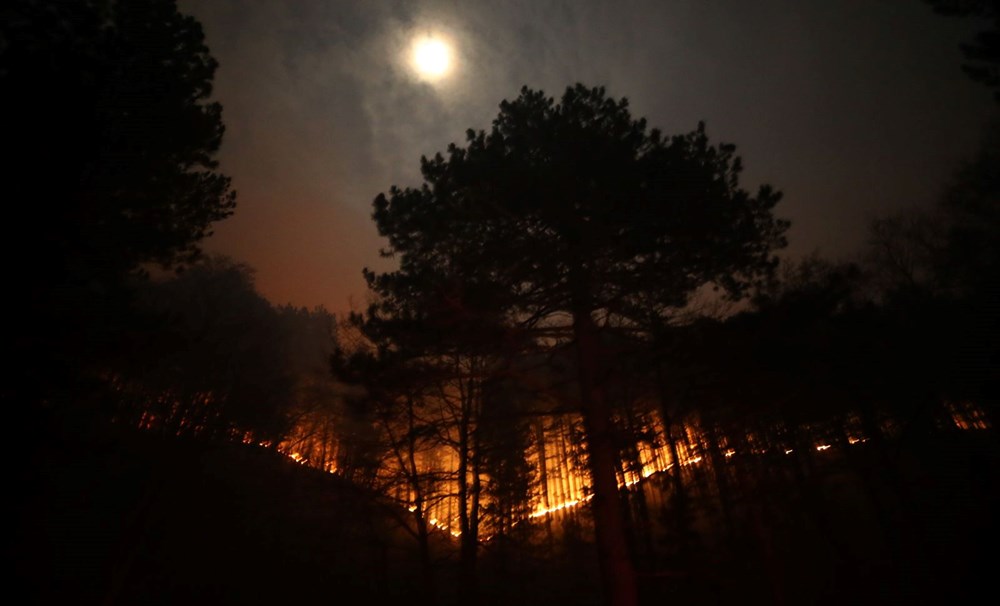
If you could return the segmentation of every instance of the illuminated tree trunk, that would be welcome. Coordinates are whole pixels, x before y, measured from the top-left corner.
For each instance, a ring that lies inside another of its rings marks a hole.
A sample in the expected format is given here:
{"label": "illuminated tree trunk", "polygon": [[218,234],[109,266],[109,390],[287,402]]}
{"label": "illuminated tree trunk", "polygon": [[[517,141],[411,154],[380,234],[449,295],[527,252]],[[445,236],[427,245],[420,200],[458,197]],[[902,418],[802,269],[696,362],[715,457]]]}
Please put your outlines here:
{"label": "illuminated tree trunk", "polygon": [[624,419],[627,426],[629,462],[628,467],[634,475],[635,484],[626,490],[624,494],[628,515],[629,528],[634,547],[635,565],[642,570],[644,562],[652,562],[654,551],[653,535],[643,475],[644,469],[641,450],[638,445],[639,437],[648,428],[644,423],[638,428],[635,415],[630,412],[624,415]]}
{"label": "illuminated tree trunk", "polygon": [[594,497],[592,503],[598,554],[607,602],[613,606],[634,606],[638,600],[635,570],[630,557],[616,479],[617,455],[612,432],[611,411],[599,380],[600,368],[596,328],[590,315],[589,306],[578,306],[574,311],[574,335],[576,339],[581,404]]}
{"label": "illuminated tree trunk", "polygon": [[549,482],[547,466],[547,455],[545,447],[545,437],[543,423],[540,419],[534,423],[537,456],[538,460],[538,464],[539,480],[541,488],[542,507],[546,509],[550,508],[549,489],[548,482]]}
{"label": "illuminated tree trunk", "polygon": [[[480,486],[478,475],[478,453],[472,432],[472,420],[474,409],[474,387],[471,383],[462,390],[459,428],[458,504],[459,508],[460,542],[459,573],[459,602],[465,604],[477,603],[476,565],[478,546],[478,505]],[[468,483],[472,475],[472,486]]]}
{"label": "illuminated tree trunk", "polygon": [[557,503],[562,504],[572,499],[577,499],[581,497],[576,492],[572,483],[572,476],[573,470],[571,452],[566,443],[566,435],[571,430],[571,426],[562,420],[557,423],[557,430],[559,449],[559,493],[557,496]]}
{"label": "illuminated tree trunk", "polygon": [[473,433],[472,439],[475,455],[471,463],[472,482],[470,496],[469,534],[467,540],[463,542],[465,553],[464,565],[465,569],[465,596],[469,599],[464,603],[469,604],[478,603],[478,580],[477,576],[478,556],[478,537],[480,513],[480,500],[481,486],[479,462],[479,450]]}
{"label": "illuminated tree trunk", "polygon": [[670,471],[673,484],[675,497],[682,500],[684,493],[684,489],[681,471],[681,463],[677,446],[677,442],[674,432],[674,428],[673,417],[669,409],[670,398],[662,372],[658,376],[660,396],[661,411],[664,429],[664,435],[667,441],[672,464]]}
{"label": "illuminated tree trunk", "polygon": [[426,506],[420,472],[416,458],[416,417],[414,409],[414,400],[410,397],[406,397],[407,420],[406,451],[407,474],[414,497],[414,509],[417,538],[423,578],[423,587],[427,604],[437,604],[437,592],[433,560],[431,556],[430,533],[427,522]]}
{"label": "illuminated tree trunk", "polygon": [[[536,449],[538,465],[539,479],[541,490],[541,506],[547,510],[552,506],[552,500],[550,496],[549,475],[547,457],[547,453],[545,445],[545,434],[544,421],[537,418],[533,425],[535,432]],[[541,517],[544,521],[546,542],[551,550],[554,538],[552,531],[552,515],[546,515]]]}
{"label": "illuminated tree trunk", "polygon": [[732,493],[727,474],[727,457],[722,453],[719,443],[719,437],[716,424],[710,420],[705,426],[709,442],[708,452],[718,494],[727,536],[731,541],[734,537]]}
{"label": "illuminated tree trunk", "polygon": [[427,604],[437,604],[437,599],[434,565],[431,553],[429,529],[426,520],[426,513],[422,497],[418,496],[415,505],[415,520],[420,561],[421,563],[424,597]]}

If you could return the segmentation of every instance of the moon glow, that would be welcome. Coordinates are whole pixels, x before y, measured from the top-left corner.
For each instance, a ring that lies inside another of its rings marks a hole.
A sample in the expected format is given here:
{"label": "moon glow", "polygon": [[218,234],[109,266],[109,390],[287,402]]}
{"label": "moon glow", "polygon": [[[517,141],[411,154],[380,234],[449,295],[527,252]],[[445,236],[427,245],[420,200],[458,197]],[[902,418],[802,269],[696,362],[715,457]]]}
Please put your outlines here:
{"label": "moon glow", "polygon": [[417,39],[413,44],[411,59],[413,67],[420,76],[428,80],[437,80],[448,74],[452,64],[451,49],[447,43],[439,38],[428,36]]}

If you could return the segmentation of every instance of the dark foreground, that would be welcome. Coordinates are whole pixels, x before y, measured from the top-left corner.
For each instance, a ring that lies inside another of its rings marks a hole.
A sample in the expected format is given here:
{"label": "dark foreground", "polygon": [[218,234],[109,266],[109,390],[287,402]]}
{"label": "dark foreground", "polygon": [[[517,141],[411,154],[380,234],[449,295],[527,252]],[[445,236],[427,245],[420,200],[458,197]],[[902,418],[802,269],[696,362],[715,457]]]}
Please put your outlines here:
{"label": "dark foreground", "polygon": [[[404,530],[406,512],[336,477],[295,464],[279,454],[240,445],[209,445],[104,429],[84,434],[62,431],[23,452],[23,465],[17,465],[11,558],[18,591],[32,604],[265,604],[318,603],[415,604],[424,584],[414,541]],[[888,461],[868,446],[817,457],[805,468],[788,458],[734,458],[720,474],[706,465],[684,469],[685,498],[674,499],[668,478],[653,478],[641,500],[631,494],[632,527],[645,604],[695,600],[703,604],[796,604],[975,603],[992,588],[992,553],[997,544],[998,479],[996,442],[991,432],[963,432],[939,436],[934,452],[895,446]],[[487,604],[599,604],[598,584],[586,510],[515,527],[517,535],[483,544],[480,566],[481,598]],[[442,535],[436,550],[436,583],[441,601],[454,602],[455,546]],[[727,507],[720,506],[719,479],[727,492]]]}

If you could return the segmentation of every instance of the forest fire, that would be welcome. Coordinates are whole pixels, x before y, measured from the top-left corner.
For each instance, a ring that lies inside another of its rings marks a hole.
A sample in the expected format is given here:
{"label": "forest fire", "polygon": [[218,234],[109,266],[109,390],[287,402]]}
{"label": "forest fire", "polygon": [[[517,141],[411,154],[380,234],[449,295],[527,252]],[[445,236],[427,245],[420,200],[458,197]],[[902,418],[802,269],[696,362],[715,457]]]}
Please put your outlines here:
{"label": "forest fire", "polygon": [[984,410],[970,402],[948,402],[946,407],[951,416],[951,420],[958,429],[967,430],[985,430],[991,428]]}
{"label": "forest fire", "polygon": [[[536,441],[528,453],[529,463],[541,473],[532,493],[532,508],[513,521],[536,519],[568,512],[593,500],[588,475],[582,464],[584,445],[573,437],[580,421],[574,416],[553,419],[537,428]],[[421,453],[422,465],[444,478],[435,489],[441,496],[424,505],[422,514],[429,525],[456,538],[460,537],[458,507],[455,475],[458,465],[455,453],[446,447]],[[647,418],[657,438],[652,441],[644,441],[636,445],[641,468],[620,471],[619,488],[631,488],[652,477],[672,470],[675,464],[661,422],[654,416]],[[321,469],[330,473],[338,473],[337,465],[326,457],[320,464],[302,452],[336,452],[336,446],[315,444],[309,440],[293,439],[278,446],[277,450],[296,463]],[[676,444],[680,468],[704,463],[707,437],[693,427],[679,428],[680,439]],[[989,428],[982,410],[974,406],[949,404],[946,408],[955,427],[963,431]],[[394,495],[412,513],[418,513],[411,494],[397,490]],[[869,438],[852,432],[846,439],[846,444],[851,446],[868,443]],[[828,452],[836,449],[832,443],[818,443],[813,446],[814,452]],[[738,455],[736,448],[723,448],[720,452],[723,462]],[[747,452],[756,455],[765,455],[768,449],[750,448]],[[795,455],[795,448],[783,448],[779,450],[785,455]],[[481,540],[488,541],[491,535],[483,533]],[[250,437],[245,437],[244,443],[254,443]]]}
{"label": "forest fire", "polygon": [[[773,12],[727,0],[705,9],[647,0],[615,12],[591,0],[566,3],[419,3],[305,0],[287,4],[150,0],[59,2],[8,0],[0,13],[0,70],[7,162],[9,305],[0,396],[17,437],[12,483],[17,586],[8,592],[29,603],[253,605],[363,596],[370,603],[429,605],[559,603],[637,606],[670,603],[805,604],[965,603],[991,591],[996,502],[1000,502],[1000,444],[995,435],[1000,377],[1000,178],[1000,0],[914,0],[908,10],[877,2]],[[961,49],[963,72],[995,94],[978,99],[953,85],[960,65],[945,49]],[[966,25],[936,28],[931,10]],[[238,208],[242,219],[217,231]]]}

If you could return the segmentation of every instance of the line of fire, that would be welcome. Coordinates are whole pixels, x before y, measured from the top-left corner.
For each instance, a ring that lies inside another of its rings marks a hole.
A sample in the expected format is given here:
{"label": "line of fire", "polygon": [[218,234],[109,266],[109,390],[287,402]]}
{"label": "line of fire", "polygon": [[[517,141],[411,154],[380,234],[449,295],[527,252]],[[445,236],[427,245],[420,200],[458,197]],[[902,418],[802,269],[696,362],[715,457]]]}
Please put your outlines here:
{"label": "line of fire", "polygon": [[[668,433],[660,413],[649,411],[629,418],[630,429],[642,438],[623,447],[618,472],[619,488],[632,488],[654,475],[668,473],[677,465],[679,474],[684,467],[709,462],[724,466],[725,460],[737,456],[796,455],[797,446],[804,457],[868,442],[859,417],[852,416],[843,427],[808,427],[803,436],[793,437],[786,428],[775,428],[774,432],[748,433],[737,439],[720,436],[715,442],[710,439],[712,432],[701,429],[697,422],[677,425]],[[581,418],[576,413],[533,418],[530,424],[530,445],[524,457],[527,467],[536,471],[528,500],[520,510],[505,512],[487,525],[480,539],[487,540],[495,533],[504,531],[503,525],[565,512],[585,503],[592,497],[584,459],[586,455]],[[459,454],[456,448],[436,440],[423,440],[415,447],[416,469],[413,475],[393,452],[386,455],[378,472],[378,482],[390,496],[435,527],[456,536],[460,536]],[[290,438],[278,446],[278,450],[297,462],[336,474],[341,450],[334,436],[316,436],[308,426],[303,426]],[[941,429],[986,430],[990,425],[982,409],[971,402],[951,402],[942,405]],[[880,424],[880,439],[898,436],[899,428],[891,419],[883,419]],[[502,504],[486,502],[478,506],[490,512]],[[416,506],[418,489],[421,493],[422,510],[418,512]],[[489,481],[489,476],[482,475],[477,479],[482,484]],[[662,493],[654,490],[647,494],[662,499]],[[477,480],[467,476],[466,483],[473,484]],[[445,442],[456,442],[453,436]]]}
{"label": "line of fire", "polygon": [[[412,514],[416,524],[458,537],[471,529],[477,541],[487,541],[525,521],[574,513],[593,497],[586,462],[586,446],[581,416],[544,395],[533,406],[519,407],[520,415],[502,438],[516,450],[504,453],[496,475],[486,472],[484,459],[498,458],[477,442],[484,413],[469,411],[468,385],[450,385],[424,400],[394,403],[405,414],[376,417],[363,431],[366,435],[359,442],[357,424],[344,426],[328,406],[315,407],[298,416],[287,437],[276,443],[231,428],[225,432],[229,440],[276,451],[299,464],[341,476],[375,489]],[[721,489],[726,485],[729,463],[748,458],[763,461],[779,456],[809,469],[819,457],[846,457],[850,448],[877,443],[881,449],[901,437],[904,422],[884,414],[867,421],[855,410],[824,423],[811,422],[795,427],[785,423],[760,419],[755,429],[739,431],[708,423],[694,412],[667,423],[667,413],[654,402],[638,400],[620,408],[615,420],[619,440],[618,487],[641,496],[648,508],[681,488],[686,468],[694,466],[710,469]],[[182,402],[164,393],[149,408],[118,416],[120,422],[130,418],[139,429],[185,436],[208,433],[213,398],[211,393],[200,393]],[[940,403],[933,417],[937,432],[989,430],[992,426],[983,408],[970,401]],[[520,494],[505,494],[499,482],[522,483]]]}

